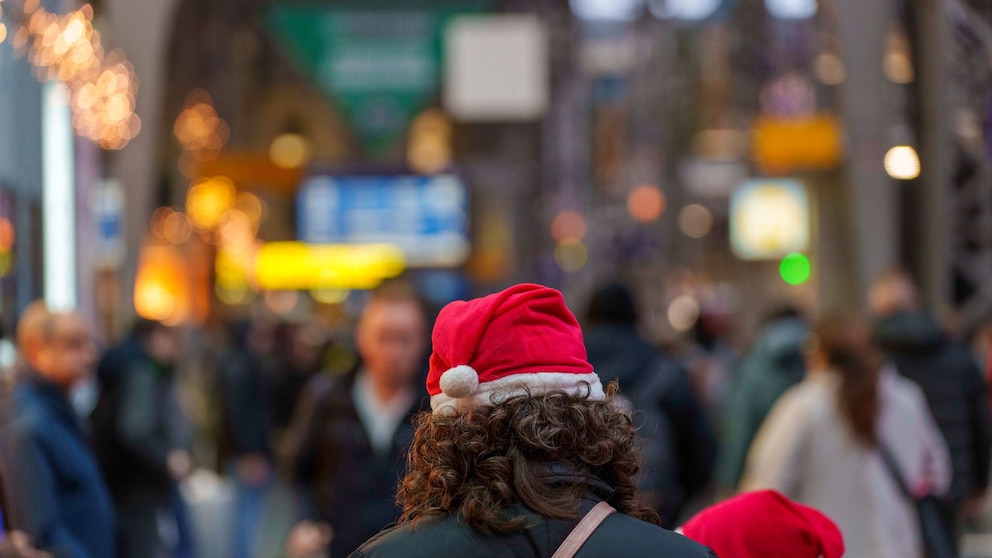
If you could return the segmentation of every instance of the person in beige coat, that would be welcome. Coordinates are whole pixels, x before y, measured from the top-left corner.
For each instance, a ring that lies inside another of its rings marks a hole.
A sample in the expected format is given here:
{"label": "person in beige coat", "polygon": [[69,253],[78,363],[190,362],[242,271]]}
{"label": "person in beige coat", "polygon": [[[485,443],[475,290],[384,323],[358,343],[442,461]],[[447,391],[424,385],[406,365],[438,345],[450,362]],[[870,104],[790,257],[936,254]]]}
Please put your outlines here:
{"label": "person in beige coat", "polygon": [[799,502],[819,509],[836,523],[843,535],[848,556],[863,558],[912,558],[924,555],[915,506],[904,496],[883,460],[880,447],[887,448],[916,497],[927,493],[942,495],[947,491],[951,477],[949,455],[919,388],[888,367],[881,367],[879,358],[872,352],[867,330],[858,322],[843,319],[825,322],[807,344],[808,376],[782,396],[761,428],[751,448],[741,488],[745,490],[774,489]]}

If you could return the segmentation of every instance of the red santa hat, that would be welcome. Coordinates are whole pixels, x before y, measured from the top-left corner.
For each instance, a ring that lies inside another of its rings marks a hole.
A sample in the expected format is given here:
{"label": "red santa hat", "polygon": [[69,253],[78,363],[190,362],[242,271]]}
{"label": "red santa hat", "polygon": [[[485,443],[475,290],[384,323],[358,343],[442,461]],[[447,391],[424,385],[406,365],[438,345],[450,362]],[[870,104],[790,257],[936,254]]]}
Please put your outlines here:
{"label": "red santa hat", "polygon": [[816,509],[797,503],[772,490],[763,490],[742,494],[705,509],[687,522],[680,530],[685,536],[709,547],[721,558],[765,558],[779,556],[793,558],[840,558],[844,553],[843,537],[833,521]]}
{"label": "red santa hat", "polygon": [[516,395],[527,394],[538,396],[553,390],[560,390],[570,394],[584,394],[591,400],[605,400],[602,384],[587,359],[581,330],[575,317],[567,308],[560,291],[534,284],[521,284],[479,299],[452,302],[442,309],[435,323],[432,336],[433,347],[427,381],[433,413],[458,413],[475,407],[496,404]]}

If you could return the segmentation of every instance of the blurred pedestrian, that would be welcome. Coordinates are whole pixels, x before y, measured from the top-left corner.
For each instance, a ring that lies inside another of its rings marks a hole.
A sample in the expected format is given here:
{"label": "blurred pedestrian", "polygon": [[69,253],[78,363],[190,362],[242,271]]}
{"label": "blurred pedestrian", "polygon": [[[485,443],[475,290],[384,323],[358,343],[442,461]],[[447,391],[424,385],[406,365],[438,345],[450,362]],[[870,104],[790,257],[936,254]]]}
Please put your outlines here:
{"label": "blurred pedestrian", "polygon": [[[924,555],[917,507],[902,493],[900,484],[908,485],[914,497],[945,494],[951,479],[948,453],[919,388],[887,367],[883,369],[871,343],[867,327],[855,320],[838,318],[822,323],[808,349],[808,377],[780,397],[754,440],[742,486],[742,490],[774,489],[797,501],[820,510],[835,521],[843,535],[848,555],[863,558],[920,558]],[[890,469],[887,459],[899,469],[899,480]]]}
{"label": "blurred pedestrian", "polygon": [[70,405],[67,394],[71,387],[90,373],[96,358],[96,352],[88,327],[78,313],[54,313],[40,300],[25,308],[18,325],[17,339],[24,363],[18,371],[13,389],[0,404],[0,479],[3,485],[5,519],[10,529],[23,532],[37,548],[58,556],[109,558],[115,556],[117,528],[112,501],[96,460],[89,447],[81,421]]}
{"label": "blurred pedestrian", "polygon": [[613,283],[595,289],[586,315],[585,342],[589,363],[605,381],[617,380],[621,394],[629,398],[638,412],[635,419],[645,440],[644,456],[646,460],[644,480],[640,485],[661,517],[663,527],[673,527],[680,511],[685,503],[700,494],[710,481],[716,457],[716,439],[705,410],[693,388],[686,367],[663,354],[638,332],[639,313],[631,290],[623,284]]}
{"label": "blurred pedestrian", "polygon": [[[526,283],[480,299],[452,302],[441,311],[433,331],[433,345],[427,387],[432,409],[419,415],[407,473],[397,496],[404,509],[400,522],[364,543],[352,557],[377,557],[552,556],[566,539],[585,556],[633,556],[712,557],[706,548],[660,527],[656,512],[636,500],[634,477],[639,466],[635,432],[625,405],[617,403],[615,383],[604,388],[587,360],[580,327],[558,291]],[[583,529],[572,531],[584,519]]]}
{"label": "blurred pedestrian", "polygon": [[361,362],[353,371],[344,377],[321,373],[308,384],[302,395],[282,451],[284,465],[299,486],[312,491],[313,507],[306,516],[328,523],[333,530],[330,548],[331,556],[345,556],[370,536],[398,518],[400,510],[394,502],[395,487],[403,476],[404,456],[413,436],[412,415],[425,407],[425,401],[415,386],[423,371],[427,348],[427,321],[421,298],[411,285],[401,281],[386,282],[372,293],[358,320],[354,338]]}
{"label": "blurred pedestrian", "polygon": [[191,473],[193,464],[190,452],[191,429],[178,403],[175,391],[175,367],[183,350],[178,330],[156,321],[139,319],[126,339],[105,353],[98,367],[101,395],[93,416],[94,435],[101,460],[121,521],[120,554],[121,558],[152,558],[169,557],[186,558],[192,554],[192,539],[185,506],[178,489],[179,483]]}
{"label": "blurred pedestrian", "polygon": [[233,558],[250,558],[255,555],[254,543],[273,475],[273,465],[269,442],[270,431],[266,414],[259,363],[250,350],[247,341],[254,326],[251,322],[230,325],[228,344],[217,357],[217,378],[222,410],[220,450],[222,462],[233,478],[235,489]]}
{"label": "blurred pedestrian", "polygon": [[935,420],[949,449],[953,474],[944,512],[945,522],[954,529],[958,529],[957,513],[977,511],[988,487],[992,454],[992,418],[988,403],[988,390],[981,372],[968,348],[953,341],[923,308],[916,285],[908,275],[899,270],[882,275],[870,289],[868,304],[876,320],[873,327],[873,339],[900,374],[916,383],[922,390]]}
{"label": "blurred pedestrian", "polygon": [[733,386],[727,399],[724,417],[721,423],[720,444],[717,462],[716,481],[718,493],[725,496],[735,493],[744,469],[748,451],[756,434],[775,403],[785,391],[801,381],[806,373],[802,346],[809,333],[809,327],[798,311],[789,306],[775,312],[766,320],[750,350],[737,365],[732,382]]}
{"label": "blurred pedestrian", "polygon": [[[306,385],[321,368],[321,356],[326,344],[326,336],[319,333],[316,325],[300,322],[281,321],[275,325],[271,335],[272,339],[267,351],[259,351],[263,388],[266,393],[265,405],[271,432],[270,437],[274,446],[279,446],[288,429],[302,393]],[[263,337],[264,333],[260,332],[255,338]],[[263,346],[270,343],[266,341]]]}
{"label": "blurred pedestrian", "polygon": [[711,548],[721,558],[841,558],[844,554],[844,544],[842,535],[835,523],[818,510],[790,500],[780,493],[772,490],[761,490],[741,494],[702,510],[678,530],[686,536]]}

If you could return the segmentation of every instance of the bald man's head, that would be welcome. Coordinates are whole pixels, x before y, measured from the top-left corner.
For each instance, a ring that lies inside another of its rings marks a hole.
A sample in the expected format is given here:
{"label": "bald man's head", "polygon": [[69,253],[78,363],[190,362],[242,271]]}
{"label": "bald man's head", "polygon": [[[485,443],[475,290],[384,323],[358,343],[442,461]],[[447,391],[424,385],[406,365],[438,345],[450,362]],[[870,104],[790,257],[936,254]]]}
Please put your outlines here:
{"label": "bald man's head", "polygon": [[55,316],[41,299],[31,303],[22,313],[17,326],[16,336],[18,344],[23,355],[31,364],[40,348],[51,341],[54,327]]}
{"label": "bald man's head", "polygon": [[25,360],[34,370],[51,381],[63,387],[68,387],[88,374],[95,361],[96,353],[88,327],[80,315],[74,312],[60,313],[52,312],[43,301],[35,301],[26,308],[22,314],[17,329],[17,340]]}

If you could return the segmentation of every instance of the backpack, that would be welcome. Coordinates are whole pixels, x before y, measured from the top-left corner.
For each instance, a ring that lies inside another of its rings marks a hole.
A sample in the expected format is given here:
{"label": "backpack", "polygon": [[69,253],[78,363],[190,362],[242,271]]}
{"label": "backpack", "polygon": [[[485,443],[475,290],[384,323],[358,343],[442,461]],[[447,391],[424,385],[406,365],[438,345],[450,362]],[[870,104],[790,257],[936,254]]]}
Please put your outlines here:
{"label": "backpack", "polygon": [[652,365],[652,370],[637,386],[632,401],[637,409],[641,409],[655,424],[667,423],[669,429],[674,463],[668,468],[674,472],[680,500],[671,502],[672,510],[661,510],[664,515],[671,515],[671,521],[684,503],[700,493],[708,486],[714,469],[716,454],[716,439],[712,426],[689,381],[688,371],[681,364],[659,356]]}

